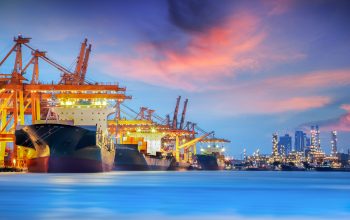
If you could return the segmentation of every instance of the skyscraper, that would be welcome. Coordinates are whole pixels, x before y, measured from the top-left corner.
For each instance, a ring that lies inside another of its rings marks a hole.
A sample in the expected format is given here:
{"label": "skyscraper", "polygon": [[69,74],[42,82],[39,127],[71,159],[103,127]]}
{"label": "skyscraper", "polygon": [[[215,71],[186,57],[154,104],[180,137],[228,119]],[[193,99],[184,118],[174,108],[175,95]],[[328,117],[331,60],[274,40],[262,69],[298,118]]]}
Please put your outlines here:
{"label": "skyscraper", "polygon": [[332,131],[331,134],[331,156],[336,156],[337,154],[337,131]]}
{"label": "skyscraper", "polygon": [[307,137],[305,133],[305,145],[306,147],[310,147],[311,146],[311,142],[310,137]]}
{"label": "skyscraper", "polygon": [[311,136],[311,151],[321,151],[320,140],[320,133],[319,126],[317,125],[315,126],[311,126],[311,132],[310,130]]}
{"label": "skyscraper", "polygon": [[279,139],[278,146],[278,150],[280,154],[284,155],[288,155],[292,150],[292,138],[289,134],[285,134],[285,135],[280,137]]}
{"label": "skyscraper", "polygon": [[306,138],[307,140],[306,134],[302,131],[297,131],[296,130],[295,135],[294,150],[298,152],[303,152],[305,148],[306,145],[307,147]]}
{"label": "skyscraper", "polygon": [[272,155],[273,157],[277,157],[279,155],[278,152],[278,136],[275,132],[272,136]]}

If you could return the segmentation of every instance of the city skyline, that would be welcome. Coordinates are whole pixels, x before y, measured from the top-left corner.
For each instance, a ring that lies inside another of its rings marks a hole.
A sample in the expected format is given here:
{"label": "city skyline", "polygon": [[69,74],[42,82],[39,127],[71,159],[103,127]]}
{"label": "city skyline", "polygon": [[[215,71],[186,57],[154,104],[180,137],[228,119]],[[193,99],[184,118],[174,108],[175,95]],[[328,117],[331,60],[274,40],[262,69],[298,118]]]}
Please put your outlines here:
{"label": "city skyline", "polygon": [[[240,155],[246,147],[248,155],[259,148],[262,152],[271,153],[271,134],[277,132],[279,136],[289,133],[293,140],[295,130],[302,130],[309,135],[310,125],[320,125],[321,145],[326,152],[330,152],[331,131],[338,131],[338,152],[343,148],[345,152],[350,146],[350,90],[350,31],[347,27],[350,5],[348,1],[240,1],[223,1],[219,4],[215,1],[161,1],[103,1],[96,3],[77,1],[50,2],[37,0],[38,1],[9,1],[0,3],[0,25],[2,29],[0,36],[0,53],[2,57],[12,43],[12,38],[20,33],[32,38],[32,45],[41,50],[49,51],[48,56],[68,67],[76,57],[81,42],[86,36],[92,43],[92,51],[88,77],[100,81],[117,81],[122,85],[127,87],[127,93],[133,96],[133,100],[124,103],[135,109],[145,106],[155,109],[157,114],[163,116],[172,112],[178,95],[189,99],[187,119],[194,122],[207,131],[216,130],[216,136],[232,140],[227,149],[228,154]],[[48,82],[59,79],[60,73],[44,64],[40,63],[45,73],[40,76],[41,80]],[[11,65],[1,66],[0,72],[9,72]]]}

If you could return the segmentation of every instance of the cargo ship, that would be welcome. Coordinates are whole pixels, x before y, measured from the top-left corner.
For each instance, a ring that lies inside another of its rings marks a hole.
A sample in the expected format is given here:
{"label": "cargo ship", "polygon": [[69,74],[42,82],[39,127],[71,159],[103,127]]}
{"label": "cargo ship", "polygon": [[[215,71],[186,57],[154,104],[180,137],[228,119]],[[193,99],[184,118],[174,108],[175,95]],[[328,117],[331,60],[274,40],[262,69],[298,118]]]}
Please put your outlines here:
{"label": "cargo ship", "polygon": [[125,170],[132,171],[161,171],[168,170],[170,166],[172,161],[172,157],[163,157],[160,152],[157,152],[156,155],[147,155],[139,151],[139,146],[136,144],[117,144],[116,147],[115,162],[115,166],[114,170],[118,170],[121,171]]}
{"label": "cargo ship", "polygon": [[108,134],[107,127],[107,117],[116,110],[112,108],[104,108],[100,106],[80,106],[79,108],[63,107],[52,107],[49,111],[56,116],[56,119],[51,120],[37,121],[35,124],[18,127],[15,133],[17,145],[31,149],[32,152],[27,160],[28,172],[51,172],[55,173],[76,172],[103,172],[112,170],[114,165],[115,151],[115,142],[112,137]]}
{"label": "cargo ship", "polygon": [[205,149],[201,148],[201,154],[197,154],[195,157],[195,167],[201,170],[224,170],[228,164],[226,164],[225,157],[223,153],[225,149],[223,147],[221,148],[217,146],[209,146],[209,147]]}

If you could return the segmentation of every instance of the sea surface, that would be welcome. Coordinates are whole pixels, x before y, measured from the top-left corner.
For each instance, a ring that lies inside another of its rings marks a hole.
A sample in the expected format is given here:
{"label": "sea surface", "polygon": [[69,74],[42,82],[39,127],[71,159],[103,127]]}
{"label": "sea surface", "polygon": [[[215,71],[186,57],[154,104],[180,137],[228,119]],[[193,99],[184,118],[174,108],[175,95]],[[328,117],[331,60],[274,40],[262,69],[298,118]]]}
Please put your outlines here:
{"label": "sea surface", "polygon": [[246,172],[224,171],[191,171],[187,172],[118,172],[87,174],[60,174],[0,173],[0,219],[143,219],[169,219],[173,220],[184,219],[295,219],[350,219],[350,173],[332,172],[272,172],[250,171]]}

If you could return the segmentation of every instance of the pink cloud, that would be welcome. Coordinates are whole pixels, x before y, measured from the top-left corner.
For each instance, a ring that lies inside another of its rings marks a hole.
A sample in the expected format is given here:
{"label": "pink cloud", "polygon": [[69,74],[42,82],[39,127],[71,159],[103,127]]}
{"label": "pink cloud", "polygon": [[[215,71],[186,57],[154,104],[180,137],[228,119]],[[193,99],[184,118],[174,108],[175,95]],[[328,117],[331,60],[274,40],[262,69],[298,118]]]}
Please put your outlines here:
{"label": "pink cloud", "polygon": [[[298,112],[316,108],[324,107],[331,102],[331,98],[326,96],[310,96],[304,97],[300,96],[284,97],[279,97],[278,95],[272,96],[268,94],[259,94],[252,92],[247,92],[235,94],[236,93],[227,92],[226,94],[222,95],[220,99],[215,99],[211,105],[214,106],[213,110],[218,113],[222,115],[228,116],[244,114],[273,114],[285,112]],[[199,108],[203,108],[203,106],[199,106]],[[202,104],[207,105],[208,103]]]}
{"label": "pink cloud", "polygon": [[340,86],[350,85],[350,69],[343,69],[339,70],[318,71],[300,74],[293,74],[286,76],[279,76],[271,78],[266,79],[263,84],[267,87],[270,87],[290,90],[303,89],[303,90],[307,89],[311,89],[335,87]]}
{"label": "pink cloud", "polygon": [[343,131],[350,132],[350,113],[347,114],[340,117],[337,123],[328,125],[329,130]]}
{"label": "pink cloud", "polygon": [[[268,34],[262,27],[260,19],[252,14],[246,13],[241,13],[228,19],[220,25],[211,28],[204,32],[190,34],[184,48],[177,48],[178,50],[170,48],[160,48],[150,43],[140,43],[134,47],[135,55],[126,57],[115,54],[101,54],[97,55],[97,59],[102,62],[106,72],[113,74],[117,72],[125,77],[136,80],[168,87],[178,88],[191,91],[212,89],[223,85],[226,78],[235,78],[239,70],[247,70],[254,72],[269,61],[284,62],[291,60],[299,59],[303,57],[300,53],[294,54],[287,53],[286,55],[276,53],[269,50],[262,46],[264,41]],[[167,45],[172,45],[174,42],[167,42]]]}
{"label": "pink cloud", "polygon": [[322,107],[330,103],[330,99],[329,97],[319,96],[316,96],[312,97],[294,97],[284,100],[277,101],[272,103],[266,102],[268,103],[262,102],[265,111],[270,113],[274,113],[290,111],[300,111],[307,110],[309,109]]}
{"label": "pink cloud", "polygon": [[332,131],[334,130],[344,132],[350,132],[350,104],[345,104],[340,107],[340,108],[346,111],[346,113],[342,115],[337,118],[330,120],[321,122],[318,124],[321,124],[322,128],[323,129],[327,131]]}
{"label": "pink cloud", "polygon": [[[248,114],[272,114],[284,112],[297,111],[303,111],[311,109],[320,108],[330,104],[332,100],[331,96],[326,95],[322,96],[319,95],[320,91],[324,91],[327,89],[350,85],[350,70],[344,69],[341,70],[317,71],[277,76],[272,76],[258,80],[250,80],[221,88],[221,94],[215,93],[209,97],[212,106],[216,106],[215,111],[221,114],[229,115]],[[342,108],[348,110],[350,109],[350,105],[343,105]],[[345,121],[347,117],[343,117],[342,121]]]}
{"label": "pink cloud", "polygon": [[342,109],[348,112],[349,114],[350,112],[350,104],[343,104],[342,106],[341,104],[341,109]]}
{"label": "pink cloud", "polygon": [[[112,69],[119,70],[128,77],[150,83],[157,83],[163,85],[177,87],[184,89],[192,90],[197,88],[199,83],[214,80],[218,77],[229,76],[233,74],[232,68],[247,68],[252,62],[240,56],[245,53],[250,52],[256,48],[265,38],[265,32],[257,32],[258,18],[247,14],[242,14],[230,19],[222,25],[211,28],[207,32],[191,34],[186,47],[179,51],[171,49],[165,49],[161,50],[153,45],[148,43],[143,43],[136,46],[136,57],[121,57],[117,55],[109,54],[103,54],[98,57],[99,60],[106,60],[109,65],[108,70]],[[153,77],[157,78],[156,82]]]}

